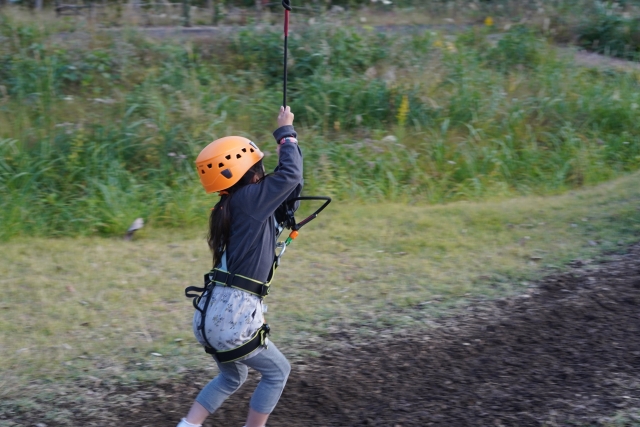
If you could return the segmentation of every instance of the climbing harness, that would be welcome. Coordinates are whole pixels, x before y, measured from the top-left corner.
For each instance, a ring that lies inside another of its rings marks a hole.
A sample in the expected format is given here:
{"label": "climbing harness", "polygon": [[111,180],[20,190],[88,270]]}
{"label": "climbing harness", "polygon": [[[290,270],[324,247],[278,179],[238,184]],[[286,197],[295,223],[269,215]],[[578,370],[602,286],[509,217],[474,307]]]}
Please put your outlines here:
{"label": "climbing harness", "polygon": [[[331,198],[322,196],[303,196],[289,200],[283,204],[285,209],[283,221],[277,225],[279,231],[277,240],[284,229],[291,229],[291,233],[284,241],[276,243],[276,250],[273,263],[267,281],[263,282],[247,277],[226,271],[226,252],[224,252],[219,268],[215,268],[204,275],[204,287],[190,286],[185,289],[185,296],[192,299],[193,307],[202,314],[198,328],[206,344],[205,351],[213,356],[221,363],[233,362],[249,355],[261,346],[267,348],[266,340],[271,328],[265,323],[252,337],[249,341],[233,349],[221,351],[214,348],[207,338],[205,328],[206,314],[215,286],[224,286],[238,289],[256,296],[262,299],[270,293],[271,281],[283,255],[290,244],[298,235],[301,228],[319,215],[331,202]],[[297,223],[294,214],[294,206],[297,201],[320,200],[324,201],[321,207],[305,219]],[[201,309],[201,302],[204,297],[204,304]]]}

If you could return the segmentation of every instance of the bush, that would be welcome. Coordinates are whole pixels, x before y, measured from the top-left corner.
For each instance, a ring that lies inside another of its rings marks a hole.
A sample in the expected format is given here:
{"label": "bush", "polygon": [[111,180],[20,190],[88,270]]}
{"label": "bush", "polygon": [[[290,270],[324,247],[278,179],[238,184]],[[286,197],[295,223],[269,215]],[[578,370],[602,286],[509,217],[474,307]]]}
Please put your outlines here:
{"label": "bush", "polygon": [[506,72],[516,67],[534,68],[540,63],[542,43],[531,30],[523,26],[518,25],[509,29],[498,42],[496,46],[487,52],[487,59],[492,66],[501,71]]}
{"label": "bush", "polygon": [[[367,68],[386,58],[389,53],[387,36],[383,33],[363,32],[338,26],[326,26],[318,25],[289,36],[289,78],[292,82],[317,74],[322,74],[330,70],[332,75],[348,77],[364,73]],[[230,46],[230,55],[225,62],[231,70],[250,70],[264,76],[269,85],[278,84],[282,79],[283,41],[281,32],[276,30],[258,32],[247,29],[239,32]]]}
{"label": "bush", "polygon": [[640,49],[640,18],[626,13],[621,5],[616,3],[603,3],[597,2],[594,13],[586,14],[584,20],[578,28],[578,44],[589,50],[613,56],[629,59],[636,59]]}

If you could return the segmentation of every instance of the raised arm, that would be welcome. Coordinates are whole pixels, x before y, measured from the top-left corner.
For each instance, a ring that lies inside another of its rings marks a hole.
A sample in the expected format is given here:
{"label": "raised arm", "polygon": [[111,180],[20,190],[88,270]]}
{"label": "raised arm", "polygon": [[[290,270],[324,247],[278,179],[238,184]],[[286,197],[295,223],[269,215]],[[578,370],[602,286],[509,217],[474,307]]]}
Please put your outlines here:
{"label": "raised arm", "polygon": [[278,128],[273,134],[278,145],[279,162],[273,173],[267,176],[260,182],[246,188],[247,195],[254,202],[249,214],[256,219],[262,220],[272,214],[287,200],[298,196],[301,191],[303,172],[302,154],[297,142],[297,134],[293,126],[293,120],[294,116],[289,107],[281,108],[278,117]]}

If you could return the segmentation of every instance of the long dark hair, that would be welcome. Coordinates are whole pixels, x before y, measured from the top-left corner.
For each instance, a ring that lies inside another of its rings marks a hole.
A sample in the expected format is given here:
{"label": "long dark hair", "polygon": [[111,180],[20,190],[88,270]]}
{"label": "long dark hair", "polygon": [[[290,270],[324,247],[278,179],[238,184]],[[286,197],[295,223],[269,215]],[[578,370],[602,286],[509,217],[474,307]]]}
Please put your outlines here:
{"label": "long dark hair", "polygon": [[226,194],[222,195],[220,199],[211,212],[209,220],[209,233],[207,239],[208,244],[213,256],[213,266],[216,267],[220,260],[225,249],[228,245],[231,225],[231,221],[230,202],[233,194],[243,187],[251,183],[257,175],[261,180],[264,176],[264,169],[262,159],[251,167],[236,184],[226,190]]}

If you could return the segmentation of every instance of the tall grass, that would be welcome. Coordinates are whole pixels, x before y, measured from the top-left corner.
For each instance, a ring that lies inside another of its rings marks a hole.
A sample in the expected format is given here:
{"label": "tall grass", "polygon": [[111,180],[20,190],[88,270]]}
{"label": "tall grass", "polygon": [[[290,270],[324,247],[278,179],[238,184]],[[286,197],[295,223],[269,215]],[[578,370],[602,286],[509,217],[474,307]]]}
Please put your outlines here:
{"label": "tall grass", "polygon": [[[371,30],[355,30],[325,23],[297,30],[290,39],[290,100],[305,152],[306,193],[326,193],[336,198],[386,199],[436,202],[531,193],[548,194],[603,181],[640,167],[639,75],[610,73],[578,68],[570,61],[556,56],[553,48],[524,27],[514,26],[495,43],[484,30],[473,30],[451,39],[432,32],[387,36]],[[202,220],[212,202],[199,188],[192,162],[201,148],[213,139],[232,133],[245,135],[258,142],[269,155],[267,164],[274,167],[276,158],[270,135],[280,100],[282,42],[279,30],[241,31],[213,40],[152,40],[133,30],[55,36],[37,22],[23,22],[3,15],[0,28],[0,238],[21,234],[59,235],[120,233],[138,215],[160,226],[181,226]]]}

